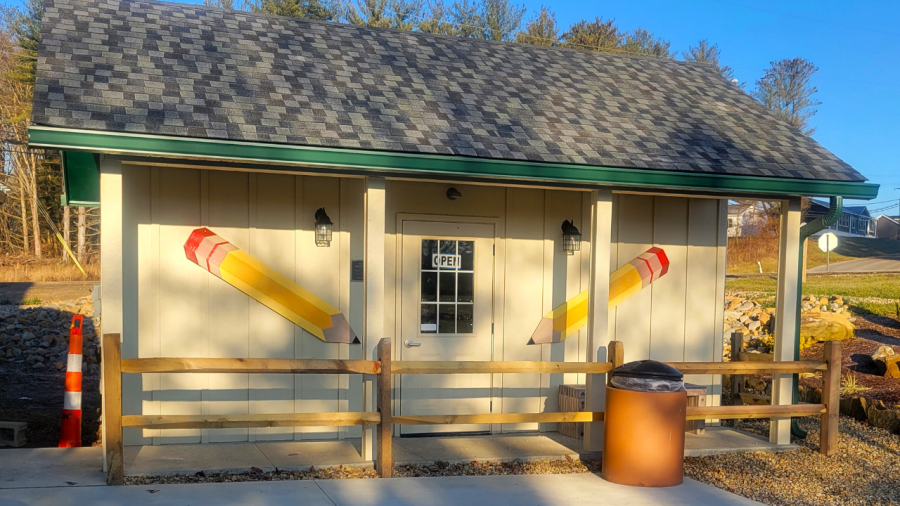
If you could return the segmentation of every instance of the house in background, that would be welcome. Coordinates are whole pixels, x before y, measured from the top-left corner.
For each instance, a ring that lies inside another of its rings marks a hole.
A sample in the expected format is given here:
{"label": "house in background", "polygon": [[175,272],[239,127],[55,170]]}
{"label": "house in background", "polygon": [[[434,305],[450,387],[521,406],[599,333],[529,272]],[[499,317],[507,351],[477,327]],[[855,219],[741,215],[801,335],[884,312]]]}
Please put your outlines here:
{"label": "house in background", "polygon": [[[876,226],[875,221],[870,215],[866,206],[845,206],[837,223],[827,228],[827,230],[832,232],[836,235],[841,236],[872,238],[876,238]],[[810,200],[810,206],[804,214],[803,222],[807,223],[820,217],[826,213],[829,207],[829,202],[814,198]]]}
{"label": "house in background", "polygon": [[[797,322],[788,306],[799,298],[801,195],[873,199],[879,187],[704,64],[403,32],[154,1],[48,0],[43,18],[30,145],[67,151],[67,188],[83,188],[76,179],[95,181],[102,216],[101,278],[103,332],[121,335],[123,357],[296,358],[373,359],[378,341],[390,336],[394,361],[603,361],[610,340],[624,342],[625,360],[708,361],[722,360],[728,201],[780,201],[779,317],[775,334],[775,361],[792,360]],[[373,376],[156,373],[123,376],[122,398],[125,415],[207,415],[375,411]],[[394,415],[553,412],[561,384],[586,383],[587,411],[603,411],[606,377],[551,373],[397,376],[391,398]],[[344,314],[361,343],[326,343],[186,258],[185,241],[203,226]],[[360,438],[363,458],[373,458],[373,427],[262,427],[250,428],[126,429],[125,445]],[[666,274],[613,309],[608,308],[610,275],[653,246],[664,249],[670,263]],[[529,338],[545,314],[586,290],[591,303],[587,326],[561,343],[529,345]],[[460,425],[394,425],[397,437],[442,432],[498,433],[557,430],[552,422]],[[708,403],[719,402],[722,376],[702,373],[684,379],[708,387]],[[774,379],[773,404],[792,404],[790,375]],[[770,440],[789,444],[789,420],[774,420]],[[602,422],[585,429],[585,447],[600,450]],[[334,234],[321,239],[317,232],[323,207]],[[562,232],[570,219],[582,233]]]}
{"label": "house in background", "polygon": [[880,215],[875,219],[876,227],[876,238],[891,239],[900,240],[900,216],[894,216]]}
{"label": "house in background", "polygon": [[765,227],[767,216],[762,202],[757,201],[747,202],[743,201],[739,202],[731,201],[728,204],[728,220],[727,237],[731,238],[736,237],[740,237],[760,232]]}

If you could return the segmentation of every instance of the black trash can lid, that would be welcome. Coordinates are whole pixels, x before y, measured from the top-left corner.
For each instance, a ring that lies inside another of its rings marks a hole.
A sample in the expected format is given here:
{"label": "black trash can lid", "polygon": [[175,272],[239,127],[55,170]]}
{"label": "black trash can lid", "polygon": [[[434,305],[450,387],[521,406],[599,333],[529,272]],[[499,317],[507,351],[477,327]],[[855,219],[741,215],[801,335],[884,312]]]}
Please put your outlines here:
{"label": "black trash can lid", "polygon": [[683,374],[676,369],[664,363],[652,360],[642,360],[625,364],[612,370],[610,374],[612,376],[674,380],[683,380]]}

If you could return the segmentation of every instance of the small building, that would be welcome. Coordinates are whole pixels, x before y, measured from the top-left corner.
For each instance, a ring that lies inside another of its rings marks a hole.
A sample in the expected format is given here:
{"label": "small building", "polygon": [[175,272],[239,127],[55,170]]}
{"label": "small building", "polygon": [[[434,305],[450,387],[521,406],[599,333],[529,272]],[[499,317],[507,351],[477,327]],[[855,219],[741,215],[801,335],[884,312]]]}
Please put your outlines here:
{"label": "small building", "polygon": [[[844,206],[837,223],[828,227],[828,230],[839,236],[871,238],[876,238],[876,224],[870,215],[866,206]],[[804,214],[804,222],[809,222],[824,215],[827,211],[829,207],[829,203],[820,199],[810,199],[810,206]]]}
{"label": "small building", "polygon": [[[271,16],[154,1],[47,0],[37,67],[31,146],[66,151],[67,188],[88,193],[65,197],[82,203],[99,194],[102,242],[102,331],[122,334],[122,357],[373,358],[378,340],[391,336],[395,361],[602,361],[610,339],[625,342],[625,360],[704,361],[722,360],[728,200],[767,200],[781,203],[779,294],[797,301],[802,195],[872,199],[879,188],[812,139],[801,134],[706,65],[653,58],[484,41]],[[125,414],[217,414],[373,411],[372,377],[159,373],[123,376]],[[587,381],[575,374],[490,374],[395,380],[392,409],[397,415],[555,412],[559,385]],[[361,343],[324,342],[186,257],[185,244],[193,232],[204,227],[342,313]],[[373,430],[356,427],[126,430],[125,445],[362,438],[363,454],[372,457]],[[608,309],[610,275],[652,247],[665,250],[669,272],[616,307]],[[528,344],[545,314],[583,292],[594,302],[586,327],[560,343]],[[438,431],[493,433],[557,430],[555,424],[395,425],[402,436]],[[792,360],[796,321],[789,310],[777,319],[776,360]],[[594,374],[587,383],[588,410],[602,410],[605,378]],[[710,402],[717,402],[722,377],[699,374],[685,379],[708,388]],[[776,380],[774,403],[790,404],[789,378]],[[773,421],[772,441],[789,443],[788,421]],[[598,450],[600,423],[593,423],[584,444]]]}
{"label": "small building", "polygon": [[876,238],[891,239],[895,239],[900,240],[900,216],[894,216],[880,215],[874,220],[876,225]]}
{"label": "small building", "polygon": [[728,207],[728,224],[727,235],[729,238],[746,236],[761,232],[765,227],[768,220],[768,216],[763,207],[762,202],[757,201],[751,202],[729,202]]}

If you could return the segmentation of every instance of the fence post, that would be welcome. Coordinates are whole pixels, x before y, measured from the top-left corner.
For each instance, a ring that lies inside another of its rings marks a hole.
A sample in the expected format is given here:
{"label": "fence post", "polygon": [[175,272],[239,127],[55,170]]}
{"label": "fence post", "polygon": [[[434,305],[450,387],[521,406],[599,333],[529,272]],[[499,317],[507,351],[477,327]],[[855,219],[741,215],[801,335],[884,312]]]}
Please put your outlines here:
{"label": "fence post", "polygon": [[121,358],[121,334],[103,334],[102,353],[103,377],[104,390],[103,395],[103,410],[105,417],[105,431],[108,469],[107,480],[107,485],[124,485],[124,475],[122,417]]}
{"label": "fence post", "polygon": [[841,342],[829,341],[824,344],[824,359],[827,363],[827,368],[823,375],[823,397],[822,401],[825,405],[826,412],[820,416],[820,453],[829,456],[834,455],[838,450],[839,403],[840,399],[841,359]]}
{"label": "fence post", "polygon": [[[731,374],[731,387],[732,405],[738,405],[742,404],[740,394],[743,388],[744,375],[736,374]],[[743,333],[737,332],[732,332],[731,337],[731,361],[732,363],[740,361],[740,354],[743,344]]]}
{"label": "fence post", "polygon": [[382,338],[377,347],[377,357],[381,364],[381,372],[377,375],[376,386],[377,390],[376,397],[376,404],[377,410],[380,414],[380,420],[376,433],[376,471],[381,478],[390,478],[392,474],[392,414],[391,409],[392,387],[391,358],[391,338]]}
{"label": "fence post", "polygon": [[[624,343],[620,341],[610,341],[608,348],[608,359],[614,369],[624,364]],[[609,379],[611,375],[607,374],[607,384],[609,384]]]}

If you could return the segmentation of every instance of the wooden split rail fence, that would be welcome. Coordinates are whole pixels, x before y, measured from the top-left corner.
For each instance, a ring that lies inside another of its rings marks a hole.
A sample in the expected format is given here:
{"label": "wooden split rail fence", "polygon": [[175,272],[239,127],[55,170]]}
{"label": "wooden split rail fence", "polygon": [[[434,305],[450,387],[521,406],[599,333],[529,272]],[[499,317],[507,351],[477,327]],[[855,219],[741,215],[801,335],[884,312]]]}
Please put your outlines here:
{"label": "wooden split rail fence", "polygon": [[[445,362],[391,361],[391,339],[382,339],[377,348],[377,360],[194,358],[162,358],[122,359],[120,334],[103,335],[102,359],[104,393],[103,404],[108,472],[106,481],[111,485],[124,484],[123,427],[151,429],[198,429],[376,425],[376,470],[381,477],[391,477],[391,442],[393,425],[595,422],[603,421],[603,412],[508,413],[496,414],[398,416],[391,415],[392,374],[464,374],[567,373],[604,374],[623,363],[624,357],[623,343],[614,341],[609,344],[608,362],[581,363],[575,362]],[[122,373],[247,373],[270,374],[359,374],[376,376],[376,412],[354,412],[224,415],[122,415]],[[686,374],[789,374],[822,372],[823,386],[823,404],[722,406],[687,407],[686,420],[760,418],[781,418],[821,415],[820,453],[831,455],[837,451],[837,439],[841,349],[839,343],[827,342],[823,361],[775,362],[681,362],[668,364]]]}

